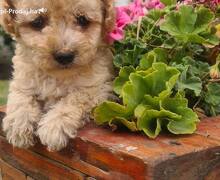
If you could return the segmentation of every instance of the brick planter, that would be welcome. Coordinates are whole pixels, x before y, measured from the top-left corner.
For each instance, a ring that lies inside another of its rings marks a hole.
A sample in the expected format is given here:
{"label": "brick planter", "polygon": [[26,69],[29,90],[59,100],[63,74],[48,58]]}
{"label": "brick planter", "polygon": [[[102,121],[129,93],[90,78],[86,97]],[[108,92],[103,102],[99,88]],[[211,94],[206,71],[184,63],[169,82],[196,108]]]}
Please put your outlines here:
{"label": "brick planter", "polygon": [[139,180],[144,179],[165,180],[198,180],[202,179],[209,180],[220,180],[220,117],[203,120],[199,125],[198,130],[194,135],[182,136],[174,136],[165,134],[161,135],[155,140],[149,140],[146,136],[139,134],[140,135],[124,132],[113,132],[109,129],[98,127],[91,123],[80,131],[76,139],[72,140],[67,148],[60,152],[56,153],[50,153],[39,143],[32,149],[26,150],[14,148],[7,143],[2,132],[0,138],[0,166],[3,179],[21,180],[26,179],[37,179],[41,180],[48,179],[58,179],[62,180],[67,179],[99,179],[126,180],[135,179]]}

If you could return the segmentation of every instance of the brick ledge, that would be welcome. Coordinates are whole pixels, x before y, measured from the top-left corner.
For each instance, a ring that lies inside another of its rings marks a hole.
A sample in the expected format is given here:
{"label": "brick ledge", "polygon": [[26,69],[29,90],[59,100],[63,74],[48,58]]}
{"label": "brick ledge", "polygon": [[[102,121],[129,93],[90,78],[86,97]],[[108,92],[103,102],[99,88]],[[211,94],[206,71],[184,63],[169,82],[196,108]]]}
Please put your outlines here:
{"label": "brick ledge", "polygon": [[[83,179],[89,176],[100,179],[158,179],[176,179],[180,180],[191,179],[200,179],[215,180],[220,179],[220,117],[215,117],[202,120],[196,133],[192,135],[177,136],[164,134],[160,136],[155,140],[149,140],[146,136],[139,134],[138,135],[125,132],[111,132],[111,130],[99,127],[91,123],[79,131],[77,138],[71,141],[67,148],[60,152],[54,153],[50,153],[39,143],[34,147],[29,150],[24,150],[16,148],[12,148],[6,141],[1,132],[0,145],[0,157],[6,162],[16,167],[24,172],[29,176],[39,179],[39,174],[43,177],[51,177],[57,169],[61,172],[63,178],[72,179],[73,174]],[[42,168],[43,166],[52,168],[46,171]],[[33,173],[33,169],[38,173]],[[5,108],[2,109],[4,113]]]}

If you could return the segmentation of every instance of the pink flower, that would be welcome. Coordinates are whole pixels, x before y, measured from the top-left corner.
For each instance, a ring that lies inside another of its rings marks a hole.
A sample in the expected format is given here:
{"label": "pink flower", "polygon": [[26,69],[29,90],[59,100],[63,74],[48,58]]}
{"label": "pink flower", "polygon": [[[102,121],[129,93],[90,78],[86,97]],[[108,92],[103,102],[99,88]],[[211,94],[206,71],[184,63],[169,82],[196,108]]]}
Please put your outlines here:
{"label": "pink flower", "polygon": [[110,33],[108,35],[107,40],[110,44],[114,42],[116,40],[118,41],[123,39],[124,37],[124,32],[123,30],[126,25],[131,23],[132,21],[132,20],[128,13],[127,12],[127,7],[123,7],[125,6],[121,7],[117,7],[116,10],[116,22],[114,30]]}
{"label": "pink flower", "polygon": [[220,5],[220,0],[211,0],[211,4],[213,5],[217,5],[215,6]]}
{"label": "pink flower", "polygon": [[143,5],[141,0],[135,0],[134,3],[130,4],[129,8],[128,6],[130,12],[130,16],[132,20],[133,21],[137,21],[139,17],[141,17],[145,15],[146,14],[146,10],[144,5]]}
{"label": "pink flower", "polygon": [[118,41],[123,39],[124,37],[124,30],[125,26],[138,20],[139,18],[140,17],[145,15],[147,11],[146,10],[145,6],[142,4],[141,0],[135,0],[134,2],[127,6],[123,6],[119,7],[116,8],[116,22],[114,30],[109,34],[108,35],[107,40],[109,43],[113,43],[116,39]]}
{"label": "pink flower", "polygon": [[123,30],[119,28],[116,28],[112,31],[114,32],[109,33],[107,38],[107,42],[110,44],[112,44],[115,40],[118,41],[122,40],[124,37],[124,31]]}
{"label": "pink flower", "polygon": [[146,8],[149,9],[155,9],[153,8],[158,9],[162,9],[166,6],[164,4],[159,1],[161,0],[150,0],[146,2]]}
{"label": "pink flower", "polygon": [[116,16],[117,14],[116,23],[116,27],[120,28],[124,28],[126,25],[131,23],[132,21],[131,17],[129,16],[127,7],[120,7],[116,8]]}
{"label": "pink flower", "polygon": [[133,0],[135,1],[127,6],[116,7],[116,14],[117,12],[116,22],[114,30],[110,33],[108,35],[107,40],[109,43],[113,43],[115,40],[118,41],[122,40],[124,37],[124,29],[126,26],[127,25],[139,20],[139,17],[142,17],[146,15],[148,11],[148,9],[154,9],[152,8],[161,9],[165,7],[164,4],[161,3],[160,0],[150,0],[144,3],[142,3],[142,0]]}

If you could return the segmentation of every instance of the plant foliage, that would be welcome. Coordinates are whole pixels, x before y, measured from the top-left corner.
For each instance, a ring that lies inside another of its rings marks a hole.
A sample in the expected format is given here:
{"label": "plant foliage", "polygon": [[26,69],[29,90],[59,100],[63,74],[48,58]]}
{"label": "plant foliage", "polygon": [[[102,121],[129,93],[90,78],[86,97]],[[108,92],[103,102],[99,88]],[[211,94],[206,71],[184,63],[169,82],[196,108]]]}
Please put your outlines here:
{"label": "plant foliage", "polygon": [[165,129],[174,134],[191,134],[196,130],[196,126],[199,121],[197,112],[205,114],[209,116],[214,116],[220,113],[220,86],[219,82],[220,74],[219,72],[220,56],[218,61],[219,45],[220,41],[218,35],[218,30],[216,25],[217,13],[210,9],[202,5],[196,5],[192,6],[188,5],[175,6],[176,1],[170,0],[160,0],[166,7],[162,9],[152,9],[136,23],[132,23],[126,26],[124,39],[114,43],[115,54],[114,63],[119,70],[119,75],[114,82],[114,92],[122,99],[120,103],[108,101],[101,103],[94,111],[94,116],[96,124],[108,124],[111,126],[123,125],[132,131],[143,131],[148,137],[153,138],[157,137],[162,130]]}

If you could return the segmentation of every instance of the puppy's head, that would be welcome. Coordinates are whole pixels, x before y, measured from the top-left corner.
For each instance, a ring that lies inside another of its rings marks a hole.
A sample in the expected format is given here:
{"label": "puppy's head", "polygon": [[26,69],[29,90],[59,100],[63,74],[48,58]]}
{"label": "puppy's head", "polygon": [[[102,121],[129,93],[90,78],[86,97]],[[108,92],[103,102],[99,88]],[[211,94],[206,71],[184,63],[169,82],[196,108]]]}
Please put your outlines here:
{"label": "puppy's head", "polygon": [[[82,67],[88,66],[94,58],[100,46],[102,46],[105,38],[106,33],[110,32],[113,28],[114,24],[114,17],[113,0],[43,0],[39,1],[33,0],[2,0],[2,6],[10,12],[1,14],[2,24],[5,30],[12,35],[21,46],[23,52],[26,53],[27,59],[43,70],[53,74],[65,73],[65,71],[72,72],[76,71]],[[36,11],[32,11],[41,9],[44,8],[44,12]]]}

